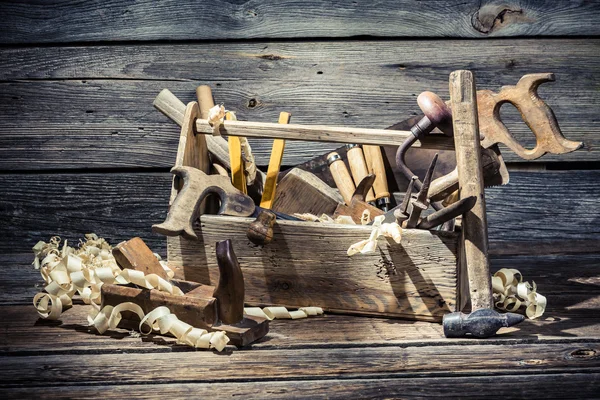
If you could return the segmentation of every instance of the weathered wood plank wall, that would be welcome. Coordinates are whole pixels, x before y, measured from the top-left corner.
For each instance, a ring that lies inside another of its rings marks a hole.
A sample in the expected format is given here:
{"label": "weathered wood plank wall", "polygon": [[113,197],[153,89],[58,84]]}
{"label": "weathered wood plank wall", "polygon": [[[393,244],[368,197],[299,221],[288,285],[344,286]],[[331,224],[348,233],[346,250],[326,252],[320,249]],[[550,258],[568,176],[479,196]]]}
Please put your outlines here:
{"label": "weathered wood plank wall", "polygon": [[[248,121],[276,121],[279,111],[292,111],[294,122],[375,127],[385,127],[419,112],[415,99],[422,90],[432,90],[447,98],[449,72],[463,67],[474,70],[480,88],[498,89],[502,85],[515,83],[525,72],[555,72],[558,81],[541,86],[540,95],[553,107],[566,137],[585,142],[585,149],[563,156],[549,155],[518,167],[535,166],[535,172],[515,172],[508,187],[489,190],[490,238],[495,252],[524,252],[521,242],[542,241],[552,251],[592,251],[600,237],[597,174],[594,170],[600,163],[600,121],[597,116],[600,99],[600,30],[596,21],[600,11],[599,1],[471,1],[465,2],[441,1],[416,2],[404,0],[370,4],[353,1],[311,2],[174,2],[120,1],[100,2],[48,1],[1,2],[0,9],[4,24],[0,39],[0,214],[1,252],[25,251],[38,240],[59,233],[75,239],[91,229],[116,241],[138,234],[150,240],[156,250],[164,250],[164,240],[150,233],[150,225],[164,217],[169,189],[168,170],[174,159],[179,128],[151,107],[153,97],[166,86],[184,101],[193,100],[196,85],[211,84],[216,99]],[[293,141],[286,149],[284,165],[296,164],[337,145]],[[510,108],[503,109],[511,129],[524,144],[533,145],[533,136]],[[271,142],[253,141],[260,165],[267,164]],[[505,151],[507,162],[522,162],[513,153]]]}

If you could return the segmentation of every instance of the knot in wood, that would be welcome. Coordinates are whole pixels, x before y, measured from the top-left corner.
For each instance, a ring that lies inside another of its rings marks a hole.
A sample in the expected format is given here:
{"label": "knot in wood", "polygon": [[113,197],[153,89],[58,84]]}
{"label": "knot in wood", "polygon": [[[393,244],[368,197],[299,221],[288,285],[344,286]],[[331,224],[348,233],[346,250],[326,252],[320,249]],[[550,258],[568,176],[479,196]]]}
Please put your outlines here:
{"label": "knot in wood", "polygon": [[518,7],[504,4],[505,5],[497,5],[490,4],[482,6],[472,17],[472,25],[474,29],[483,34],[489,34],[506,26],[512,23],[521,22],[529,22],[530,20],[524,16],[524,12],[523,9]]}

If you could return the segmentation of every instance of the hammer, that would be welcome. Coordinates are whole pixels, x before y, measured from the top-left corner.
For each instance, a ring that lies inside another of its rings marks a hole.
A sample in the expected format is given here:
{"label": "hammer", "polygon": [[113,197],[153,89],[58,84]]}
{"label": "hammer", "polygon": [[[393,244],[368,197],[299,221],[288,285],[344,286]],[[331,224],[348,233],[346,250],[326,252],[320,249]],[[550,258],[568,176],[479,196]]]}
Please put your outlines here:
{"label": "hammer", "polygon": [[444,333],[446,337],[460,337],[464,336],[487,337],[493,336],[500,327],[518,324],[524,320],[522,315],[510,313],[502,317],[493,308],[492,289],[488,255],[488,238],[480,140],[477,104],[477,96],[473,74],[469,71],[462,70],[451,73],[450,80],[451,106],[460,194],[461,198],[476,196],[476,202],[472,209],[463,215],[463,232],[465,259],[466,260],[470,294],[473,313],[467,316],[459,312],[445,315],[443,319]]}

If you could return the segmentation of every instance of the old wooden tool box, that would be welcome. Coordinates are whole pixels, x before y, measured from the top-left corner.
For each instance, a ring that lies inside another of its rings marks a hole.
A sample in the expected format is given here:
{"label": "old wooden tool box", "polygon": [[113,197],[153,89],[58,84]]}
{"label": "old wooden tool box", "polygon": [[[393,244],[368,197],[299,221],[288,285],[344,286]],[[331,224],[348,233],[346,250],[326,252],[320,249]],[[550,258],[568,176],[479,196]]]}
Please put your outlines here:
{"label": "old wooden tool box", "polygon": [[[253,219],[203,214],[195,228],[199,241],[189,240],[180,236],[168,238],[168,263],[177,270],[180,278],[214,285],[219,275],[215,255],[215,242],[230,238],[244,274],[246,303],[253,306],[282,305],[288,307],[319,306],[327,311],[360,315],[377,315],[440,322],[444,314],[460,310],[467,301],[468,285],[460,264],[460,233],[440,232],[415,229],[404,230],[401,244],[380,237],[376,253],[347,256],[349,245],[368,238],[371,226],[325,224],[321,223],[280,220],[275,221],[273,241],[266,246],[257,246],[248,240],[246,232]],[[194,141],[182,134],[177,159],[178,165],[202,165],[206,162]]]}

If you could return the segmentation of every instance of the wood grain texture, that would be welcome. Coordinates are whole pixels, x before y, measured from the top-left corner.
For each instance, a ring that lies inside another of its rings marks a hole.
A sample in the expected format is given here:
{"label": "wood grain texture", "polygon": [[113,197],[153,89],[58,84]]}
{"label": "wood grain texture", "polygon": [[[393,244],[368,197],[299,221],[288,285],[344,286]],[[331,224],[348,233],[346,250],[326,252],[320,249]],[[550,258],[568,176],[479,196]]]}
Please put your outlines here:
{"label": "wood grain texture", "polygon": [[247,218],[203,215],[196,230],[199,241],[174,243],[169,241],[167,250],[169,265],[182,268],[186,280],[215,285],[219,277],[215,252],[215,242],[231,238],[244,275],[246,303],[254,306],[279,305],[294,307],[317,305],[329,311],[362,315],[386,315],[421,320],[440,321],[443,314],[456,310],[457,285],[456,260],[458,238],[456,234],[435,235],[427,231],[409,230],[403,232],[403,241],[399,245],[390,240],[380,239],[378,252],[348,257],[347,250],[350,245],[370,237],[371,227],[364,226],[330,225],[309,222],[279,221],[274,225],[274,237],[267,247],[253,245],[246,236],[246,228],[253,219]]}
{"label": "wood grain texture", "polygon": [[282,380],[378,377],[389,377],[413,375],[430,376],[434,374],[448,376],[481,373],[491,374],[502,373],[508,370],[511,374],[524,373],[561,373],[569,370],[596,373],[600,365],[600,343],[596,340],[552,343],[536,346],[530,344],[498,345],[476,345],[468,347],[469,357],[456,356],[464,353],[465,345],[410,347],[388,346],[306,349],[234,351],[218,357],[209,351],[186,352],[184,356],[176,356],[176,374],[172,373],[173,353],[154,353],[150,359],[146,354],[130,354],[124,359],[123,354],[95,354],[92,358],[66,354],[23,357],[4,357],[0,367],[0,385],[16,387],[24,385],[35,386],[46,386],[58,381],[65,385],[72,384],[131,384],[193,382],[221,382],[259,379],[270,376]]}
{"label": "wood grain texture", "polygon": [[145,2],[112,1],[84,4],[72,1],[62,2],[54,0],[41,3],[33,1],[1,3],[0,12],[5,18],[5,29],[0,39],[1,43],[78,42],[131,40],[135,41],[270,38],[374,36],[399,37],[464,37],[562,35],[596,35],[600,33],[594,17],[600,9],[596,2],[542,2],[530,0],[519,0],[508,3],[497,1],[469,1],[458,3],[447,0],[430,1],[421,5],[407,0],[378,2],[377,6],[350,0],[338,1],[332,4],[315,1],[289,1],[284,3],[256,1],[235,2],[219,1],[208,4],[189,1],[165,1],[151,7]]}
{"label": "wood grain texture", "polygon": [[28,396],[50,399],[60,399],[76,397],[92,398],[101,390],[103,398],[112,399],[133,398],[147,399],[150,392],[160,391],[160,396],[172,398],[184,398],[197,396],[199,392],[208,397],[231,397],[271,399],[292,398],[323,399],[336,399],[345,400],[351,398],[390,399],[390,398],[419,399],[426,397],[441,397],[448,399],[482,398],[482,387],[496,396],[507,398],[524,398],[555,395],[559,392],[562,399],[597,399],[599,373],[576,373],[564,372],[559,374],[537,374],[533,379],[531,375],[520,376],[508,375],[447,377],[407,377],[356,379],[337,379],[298,381],[278,381],[211,383],[186,383],[151,385],[115,385],[99,387],[95,386],[73,386],[0,389],[0,395],[8,399],[21,399]]}
{"label": "wood grain texture", "polygon": [[[95,232],[115,244],[139,235],[152,250],[165,254],[166,244],[164,237],[151,233],[151,225],[164,221],[168,206],[172,176],[166,172],[162,173],[68,174],[0,174],[0,235],[4,238],[0,243],[0,251],[29,251],[38,240],[46,240],[57,234],[75,242],[86,233]],[[486,194],[490,244],[492,252],[510,254],[536,251],[540,246],[540,253],[598,252],[600,209],[598,205],[600,171],[566,171],[512,172],[509,185],[486,189]]]}
{"label": "wood grain texture", "polygon": [[313,174],[295,167],[283,177],[277,186],[277,194],[273,206],[273,210],[291,215],[295,213],[311,213],[319,216],[324,213],[332,216],[339,203],[343,203],[343,199],[337,191],[328,185]]}
{"label": "wood grain texture", "polygon": [[490,277],[488,250],[488,230],[482,166],[481,145],[478,117],[477,92],[475,81],[472,72],[467,70],[459,70],[451,73],[449,80],[456,159],[460,189],[459,194],[461,199],[465,199],[470,196],[474,196],[476,200],[474,207],[462,215],[462,233],[472,309],[493,309],[492,287]]}
{"label": "wood grain texture", "polygon": [[[30,265],[32,254],[0,255],[0,272],[11,279],[1,281],[0,302],[5,320],[0,338],[0,351],[5,355],[35,355],[45,351],[50,340],[53,344],[52,351],[56,353],[81,352],[90,352],[101,346],[104,353],[118,349],[130,352],[145,352],[178,351],[177,346],[173,347],[174,339],[155,337],[142,341],[129,336],[126,331],[120,341],[114,341],[110,336],[91,335],[85,324],[89,307],[78,304],[61,316],[61,323],[39,320],[31,304],[31,299],[42,287],[40,273]],[[485,343],[528,343],[534,338],[541,341],[546,340],[588,338],[596,338],[600,324],[598,317],[600,302],[598,298],[598,287],[600,283],[600,257],[596,255],[533,256],[496,257],[492,259],[492,273],[501,268],[518,268],[527,280],[536,282],[541,293],[548,296],[549,302],[545,317],[533,321],[528,320],[511,332],[503,331],[501,335],[490,339]],[[266,338],[254,344],[253,347],[274,349],[308,347],[322,347],[322,332],[328,332],[326,339],[328,345],[409,343],[413,345],[426,344],[458,343],[444,339],[441,324],[381,318],[365,318],[327,314],[323,317],[293,321],[277,320],[271,322],[271,334]],[[468,339],[461,339],[460,343],[473,343]]]}
{"label": "wood grain texture", "polygon": [[[163,88],[168,87],[184,102],[195,100],[195,88],[202,83],[211,84],[216,101],[237,112],[239,120],[273,122],[281,110],[292,112],[295,123],[384,128],[419,112],[415,97],[422,91],[431,90],[448,99],[447,75],[453,70],[467,66],[475,72],[479,88],[498,89],[503,85],[514,84],[526,73],[555,72],[558,81],[540,86],[540,95],[554,110],[565,137],[585,142],[585,149],[561,156],[546,155],[538,161],[598,161],[600,129],[596,106],[599,102],[600,39],[518,39],[479,42],[457,40],[433,41],[355,41],[341,42],[222,43],[168,45],[2,48],[0,54],[0,125],[0,169],[36,169],[114,167],[171,167],[175,158],[179,128],[152,107],[152,101]],[[291,166],[336,148],[336,144],[288,142],[282,165]],[[533,146],[535,139],[510,106],[503,106],[502,113],[508,120],[507,125],[526,146]],[[267,166],[272,144],[271,140],[251,140],[258,165]],[[508,151],[503,151],[506,161],[520,160]]]}

